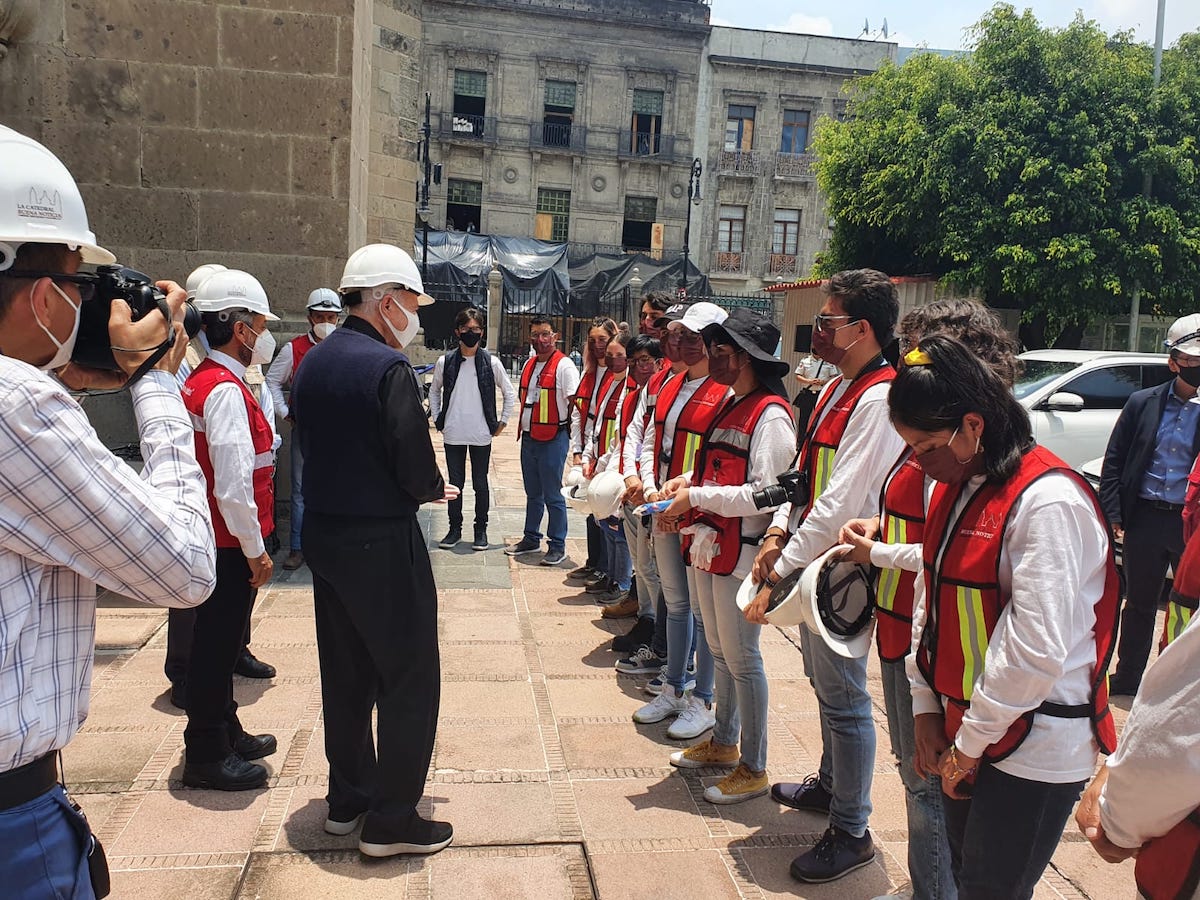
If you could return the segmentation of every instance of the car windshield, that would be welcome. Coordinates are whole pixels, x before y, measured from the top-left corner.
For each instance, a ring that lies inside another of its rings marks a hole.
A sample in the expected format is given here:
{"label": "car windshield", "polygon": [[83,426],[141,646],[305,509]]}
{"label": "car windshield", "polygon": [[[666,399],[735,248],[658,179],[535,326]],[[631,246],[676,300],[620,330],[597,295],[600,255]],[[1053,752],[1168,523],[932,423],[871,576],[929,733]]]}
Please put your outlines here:
{"label": "car windshield", "polygon": [[1062,360],[1022,359],[1022,371],[1014,385],[1013,391],[1016,398],[1021,399],[1036,391],[1059,376],[1079,367],[1080,362]]}

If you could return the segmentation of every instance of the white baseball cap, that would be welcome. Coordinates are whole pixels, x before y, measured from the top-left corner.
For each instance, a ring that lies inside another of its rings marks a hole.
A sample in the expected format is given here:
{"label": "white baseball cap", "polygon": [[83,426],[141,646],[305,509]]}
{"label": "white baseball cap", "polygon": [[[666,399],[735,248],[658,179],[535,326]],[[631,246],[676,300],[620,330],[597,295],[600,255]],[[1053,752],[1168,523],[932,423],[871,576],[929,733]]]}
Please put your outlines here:
{"label": "white baseball cap", "polygon": [[672,330],[682,327],[698,334],[707,326],[723,324],[728,317],[727,311],[713,303],[705,301],[701,301],[689,305],[680,319],[670,322],[667,327]]}
{"label": "white baseball cap", "polygon": [[1192,356],[1200,356],[1200,313],[1185,316],[1178,319],[1169,327],[1164,345],[1168,351],[1173,351]]}

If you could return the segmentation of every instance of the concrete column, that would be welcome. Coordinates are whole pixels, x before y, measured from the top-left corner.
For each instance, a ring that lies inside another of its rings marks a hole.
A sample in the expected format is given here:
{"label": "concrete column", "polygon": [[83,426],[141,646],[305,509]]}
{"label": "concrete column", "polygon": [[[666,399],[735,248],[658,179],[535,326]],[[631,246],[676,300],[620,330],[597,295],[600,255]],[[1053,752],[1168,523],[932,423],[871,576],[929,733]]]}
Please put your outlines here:
{"label": "concrete column", "polygon": [[500,323],[502,312],[502,277],[499,267],[494,267],[488,277],[487,343],[488,346],[494,349],[498,348],[500,339]]}

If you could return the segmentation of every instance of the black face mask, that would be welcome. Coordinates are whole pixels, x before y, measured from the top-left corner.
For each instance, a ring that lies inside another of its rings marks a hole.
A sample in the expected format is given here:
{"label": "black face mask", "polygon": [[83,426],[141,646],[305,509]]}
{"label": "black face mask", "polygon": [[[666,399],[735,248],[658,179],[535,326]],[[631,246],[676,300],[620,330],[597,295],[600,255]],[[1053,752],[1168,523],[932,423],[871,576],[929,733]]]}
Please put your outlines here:
{"label": "black face mask", "polygon": [[459,339],[464,346],[472,348],[480,344],[483,336],[481,332],[467,331],[459,333]]}
{"label": "black face mask", "polygon": [[1178,377],[1191,387],[1196,388],[1200,388],[1200,366],[1194,367],[1188,367],[1178,366]]}

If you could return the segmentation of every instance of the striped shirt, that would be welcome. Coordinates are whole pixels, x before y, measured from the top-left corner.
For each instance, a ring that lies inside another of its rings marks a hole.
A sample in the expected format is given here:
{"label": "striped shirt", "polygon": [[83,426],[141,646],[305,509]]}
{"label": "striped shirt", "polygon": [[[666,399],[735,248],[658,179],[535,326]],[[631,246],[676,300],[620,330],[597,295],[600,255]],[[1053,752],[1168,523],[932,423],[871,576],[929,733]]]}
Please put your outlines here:
{"label": "striped shirt", "polygon": [[149,604],[178,607],[197,606],[209,596],[215,584],[215,552],[202,475],[194,456],[192,429],[172,375],[154,369],[131,388],[145,466],[140,475],[105,449],[79,405],[55,379],[22,362],[0,356],[0,773],[21,766],[65,745],[86,719],[92,670],[97,585]]}

